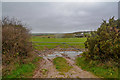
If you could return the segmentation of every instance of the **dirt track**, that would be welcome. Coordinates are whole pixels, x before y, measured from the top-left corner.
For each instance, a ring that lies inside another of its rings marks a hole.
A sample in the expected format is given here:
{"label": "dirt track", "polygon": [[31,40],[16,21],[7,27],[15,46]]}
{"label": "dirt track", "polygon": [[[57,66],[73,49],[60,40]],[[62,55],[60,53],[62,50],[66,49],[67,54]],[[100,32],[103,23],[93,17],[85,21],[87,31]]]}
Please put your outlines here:
{"label": "dirt track", "polygon": [[74,61],[71,59],[65,58],[70,65],[72,65],[73,69],[72,67],[68,72],[62,73],[56,70],[56,69],[52,62],[52,59],[45,58],[47,59],[43,60],[43,61],[40,65],[38,70],[36,70],[34,75],[33,78],[98,78],[91,73],[83,70],[79,67],[75,65]]}

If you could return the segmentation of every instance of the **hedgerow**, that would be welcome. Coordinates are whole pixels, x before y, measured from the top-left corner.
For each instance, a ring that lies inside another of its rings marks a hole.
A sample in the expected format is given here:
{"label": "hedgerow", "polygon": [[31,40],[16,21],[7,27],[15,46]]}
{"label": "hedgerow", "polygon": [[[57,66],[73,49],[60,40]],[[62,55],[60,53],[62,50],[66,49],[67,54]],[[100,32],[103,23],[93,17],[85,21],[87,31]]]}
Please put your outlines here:
{"label": "hedgerow", "polygon": [[119,59],[120,53],[120,20],[115,20],[113,16],[112,18],[110,18],[108,22],[104,20],[101,25],[97,30],[98,31],[91,32],[91,36],[88,37],[86,43],[85,41],[85,45],[88,50],[85,54],[84,52],[84,56],[87,58],[85,59],[98,60],[102,62],[108,62],[106,61],[116,62],[116,65],[118,65],[118,61],[120,61],[120,57]]}
{"label": "hedgerow", "polygon": [[[3,75],[5,75],[5,74],[10,72],[10,70],[12,70],[13,64],[16,63],[24,64],[25,62],[24,58],[25,59],[29,57],[30,58],[29,56],[31,56],[32,46],[32,44],[28,41],[30,40],[30,36],[29,29],[28,29],[25,27],[24,26],[22,23],[14,18],[10,19],[7,17],[6,17],[2,19],[2,59],[3,71]],[[12,66],[11,69],[10,69],[10,66]],[[8,65],[9,67],[7,67]]]}

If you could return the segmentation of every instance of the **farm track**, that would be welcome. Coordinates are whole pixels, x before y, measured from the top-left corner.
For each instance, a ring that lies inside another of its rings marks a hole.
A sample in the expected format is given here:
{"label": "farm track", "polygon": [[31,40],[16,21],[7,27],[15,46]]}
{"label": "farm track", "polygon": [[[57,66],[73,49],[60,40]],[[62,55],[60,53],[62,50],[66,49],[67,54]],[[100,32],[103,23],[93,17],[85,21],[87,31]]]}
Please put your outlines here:
{"label": "farm track", "polygon": [[[77,65],[76,67],[74,60],[73,60],[69,58],[64,57],[67,61],[72,67],[68,72],[64,72],[63,74],[63,71],[61,75],[61,72],[57,71],[54,65],[53,64],[52,59],[47,59],[49,58],[44,59],[42,63],[40,65],[38,70],[36,70],[34,75],[33,78],[99,78],[95,76],[91,73],[83,70],[79,67]],[[48,71],[44,72],[44,69]]]}
{"label": "farm track", "polygon": [[[44,58],[44,59],[37,70],[35,72],[33,78],[83,78],[81,79],[86,78],[99,78],[97,77],[91,73],[83,70],[75,64],[75,63],[74,59],[72,59],[67,56],[63,55],[63,56],[72,67],[68,72],[60,72],[57,70],[56,69],[55,65],[53,63],[53,58],[42,57]],[[78,50],[73,47],[68,45],[70,47],[65,49],[60,48],[60,45],[57,45],[59,46],[55,46],[57,47],[52,49],[47,49],[43,51],[39,51],[37,52],[41,54],[38,55],[43,56],[47,56],[49,54],[53,54],[55,50],[56,51],[80,51]]]}

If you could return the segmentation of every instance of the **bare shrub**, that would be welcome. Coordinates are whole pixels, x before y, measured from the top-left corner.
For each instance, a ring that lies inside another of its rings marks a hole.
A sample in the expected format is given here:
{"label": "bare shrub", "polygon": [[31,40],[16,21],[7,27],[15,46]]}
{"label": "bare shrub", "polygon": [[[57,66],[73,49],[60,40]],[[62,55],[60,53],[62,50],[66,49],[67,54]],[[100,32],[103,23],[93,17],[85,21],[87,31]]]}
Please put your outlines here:
{"label": "bare shrub", "polygon": [[[13,62],[24,63],[24,59],[30,56],[31,54],[32,48],[32,44],[28,41],[30,40],[30,36],[29,29],[27,29],[27,28],[23,26],[21,22],[16,20],[17,19],[12,18],[14,19],[8,19],[10,18],[7,17],[3,18],[2,23],[2,56],[3,62],[2,60],[3,66],[7,66],[11,63]],[[4,70],[3,71],[4,73]]]}

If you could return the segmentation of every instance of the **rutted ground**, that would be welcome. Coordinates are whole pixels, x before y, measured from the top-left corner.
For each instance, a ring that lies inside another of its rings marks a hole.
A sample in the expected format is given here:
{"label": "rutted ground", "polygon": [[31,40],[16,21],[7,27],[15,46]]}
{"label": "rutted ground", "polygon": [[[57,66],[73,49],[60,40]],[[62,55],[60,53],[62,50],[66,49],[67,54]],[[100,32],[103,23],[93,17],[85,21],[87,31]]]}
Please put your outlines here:
{"label": "rutted ground", "polygon": [[74,61],[68,58],[65,58],[67,61],[73,68],[70,70],[69,71],[67,75],[71,76],[69,77],[72,78],[98,78],[96,76],[89,72],[82,70],[80,67],[76,66]]}
{"label": "rutted ground", "polygon": [[44,59],[40,65],[38,70],[36,70],[34,75],[33,78],[98,78],[96,76],[89,72],[82,70],[80,67],[76,66],[74,60],[73,60],[69,58],[64,56],[64,57],[67,61],[69,64],[70,65],[73,67],[67,72],[60,72],[56,70],[55,65],[54,66],[52,61],[54,60],[49,58],[44,58]]}

